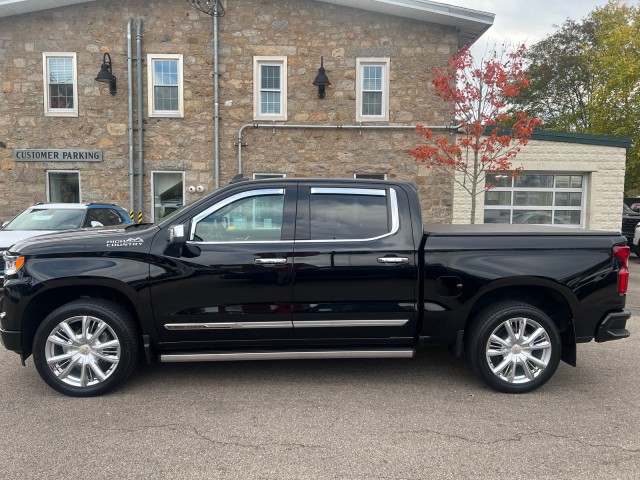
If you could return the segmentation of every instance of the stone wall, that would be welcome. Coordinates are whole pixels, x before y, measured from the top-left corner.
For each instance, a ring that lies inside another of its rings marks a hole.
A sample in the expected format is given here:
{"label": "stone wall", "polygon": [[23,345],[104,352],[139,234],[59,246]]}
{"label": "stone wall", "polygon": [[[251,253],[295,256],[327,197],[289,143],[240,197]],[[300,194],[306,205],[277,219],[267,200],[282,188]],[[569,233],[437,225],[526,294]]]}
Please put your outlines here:
{"label": "stone wall", "polygon": [[[185,171],[187,185],[204,185],[206,194],[214,189],[213,73],[212,20],[182,0],[109,0],[0,19],[0,219],[9,218],[31,203],[46,200],[46,169],[81,171],[82,201],[110,201],[129,206],[129,161],[127,89],[126,29],[128,18],[143,19],[143,58],[150,53],[183,53],[185,114],[183,119],[146,118],[146,64],[143,73],[144,125],[144,215],[148,220],[151,206],[150,172],[158,170]],[[355,124],[355,64],[358,57],[391,57],[390,125],[449,124],[450,108],[435,96],[430,80],[431,66],[444,64],[458,44],[457,33],[452,28],[320,3],[313,0],[226,0],[226,15],[219,19],[220,107],[220,185],[225,185],[238,171],[237,137],[241,126],[253,123],[253,55],[285,55],[288,61],[288,124],[340,125]],[[292,177],[352,177],[354,173],[379,173],[418,184],[427,221],[451,222],[453,196],[448,178],[420,168],[406,152],[419,142],[419,136],[411,130],[322,130],[302,129],[278,130],[250,128],[243,135],[243,174],[274,172]],[[75,118],[45,117],[43,111],[42,52],[77,52],[79,91],[79,116]],[[102,163],[14,162],[11,151],[19,148],[103,149]],[[114,75],[118,78],[118,93],[112,98],[106,85],[95,82],[105,51],[111,54]],[[325,99],[319,100],[313,83],[322,57],[330,82]],[[187,203],[202,195],[186,193]]]}

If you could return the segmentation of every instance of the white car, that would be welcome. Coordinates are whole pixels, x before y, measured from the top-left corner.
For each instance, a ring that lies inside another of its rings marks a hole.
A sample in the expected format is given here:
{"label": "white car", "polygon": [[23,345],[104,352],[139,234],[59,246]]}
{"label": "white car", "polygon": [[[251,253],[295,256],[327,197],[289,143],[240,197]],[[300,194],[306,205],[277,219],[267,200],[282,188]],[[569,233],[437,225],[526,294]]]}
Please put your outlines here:
{"label": "white car", "polygon": [[633,252],[635,252],[636,255],[640,257],[640,224],[639,222],[635,229],[635,232],[633,240],[633,244],[631,248]]}

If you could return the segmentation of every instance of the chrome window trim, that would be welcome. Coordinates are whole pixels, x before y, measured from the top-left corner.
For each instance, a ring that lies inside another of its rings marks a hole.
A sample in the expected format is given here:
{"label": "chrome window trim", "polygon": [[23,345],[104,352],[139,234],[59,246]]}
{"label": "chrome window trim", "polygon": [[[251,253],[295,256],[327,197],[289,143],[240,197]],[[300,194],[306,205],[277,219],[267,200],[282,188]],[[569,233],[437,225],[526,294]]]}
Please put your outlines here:
{"label": "chrome window trim", "polygon": [[281,243],[284,241],[266,241],[246,242],[242,241],[228,242],[199,242],[194,240],[196,227],[198,223],[211,214],[237,200],[253,196],[280,195],[284,195],[286,189],[282,188],[274,188],[272,189],[265,189],[251,190],[238,193],[219,202],[210,207],[194,217],[191,221],[191,230],[189,238],[190,242],[201,244],[211,244],[252,243]]}
{"label": "chrome window trim", "polygon": [[[373,241],[388,237],[398,233],[400,226],[400,220],[396,190],[390,187],[389,192],[391,207],[391,230],[387,233],[374,237],[364,238],[342,239],[303,240],[296,240],[295,243],[335,243]],[[343,194],[360,195],[387,196],[387,190],[381,189],[337,188],[311,188],[311,193],[322,194]],[[318,192],[314,190],[323,190]]]}

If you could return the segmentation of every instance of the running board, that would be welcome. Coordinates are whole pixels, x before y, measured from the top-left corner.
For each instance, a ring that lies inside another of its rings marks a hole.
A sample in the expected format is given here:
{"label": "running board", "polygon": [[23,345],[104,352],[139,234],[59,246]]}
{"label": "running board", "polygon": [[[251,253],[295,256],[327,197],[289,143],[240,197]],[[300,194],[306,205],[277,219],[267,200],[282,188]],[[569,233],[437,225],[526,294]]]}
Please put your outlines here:
{"label": "running board", "polygon": [[235,351],[211,353],[182,353],[160,354],[160,362],[192,362],[215,361],[237,361],[260,360],[280,360],[303,359],[346,359],[369,358],[411,358],[415,355],[415,350],[410,348],[404,349],[395,349],[339,350],[307,350],[285,351]]}

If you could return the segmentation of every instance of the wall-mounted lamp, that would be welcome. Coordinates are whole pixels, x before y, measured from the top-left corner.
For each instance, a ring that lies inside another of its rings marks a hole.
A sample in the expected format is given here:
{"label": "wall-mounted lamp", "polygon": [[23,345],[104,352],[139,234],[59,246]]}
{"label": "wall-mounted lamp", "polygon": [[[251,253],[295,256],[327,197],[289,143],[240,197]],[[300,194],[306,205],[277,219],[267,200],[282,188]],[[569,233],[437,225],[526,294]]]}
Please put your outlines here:
{"label": "wall-mounted lamp", "polygon": [[331,83],[328,78],[325,72],[323,65],[323,57],[321,57],[321,65],[319,69],[318,73],[314,81],[313,80],[313,85],[318,87],[318,97],[321,99],[325,97],[325,90],[326,86],[331,85]]}
{"label": "wall-mounted lamp", "polygon": [[112,73],[112,64],[110,55],[106,52],[103,57],[103,63],[100,71],[95,79],[96,81],[104,83],[109,83],[109,90],[112,95],[116,95],[116,77]]}

